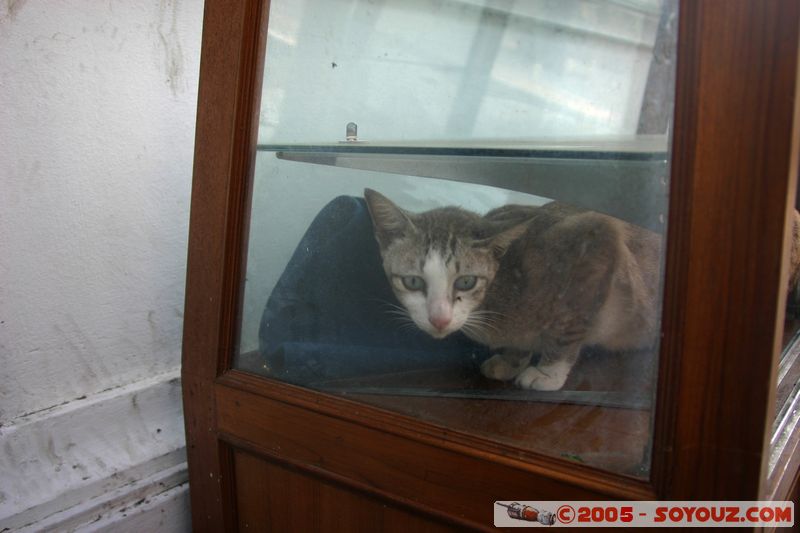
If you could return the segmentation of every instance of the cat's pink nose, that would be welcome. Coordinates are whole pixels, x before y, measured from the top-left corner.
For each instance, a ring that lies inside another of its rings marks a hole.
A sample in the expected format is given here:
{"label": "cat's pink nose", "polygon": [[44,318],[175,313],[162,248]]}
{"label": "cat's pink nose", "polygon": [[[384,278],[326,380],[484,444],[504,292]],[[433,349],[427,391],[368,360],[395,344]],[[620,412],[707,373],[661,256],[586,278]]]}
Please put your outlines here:
{"label": "cat's pink nose", "polygon": [[451,321],[451,317],[445,316],[429,316],[429,322],[438,330],[443,330],[449,325]]}

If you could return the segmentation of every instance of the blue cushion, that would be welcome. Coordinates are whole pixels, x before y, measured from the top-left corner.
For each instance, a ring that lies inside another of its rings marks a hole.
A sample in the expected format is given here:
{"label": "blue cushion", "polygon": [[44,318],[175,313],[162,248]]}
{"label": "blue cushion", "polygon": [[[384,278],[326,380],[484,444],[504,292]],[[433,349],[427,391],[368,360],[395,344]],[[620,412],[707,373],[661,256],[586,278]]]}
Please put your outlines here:
{"label": "blue cushion", "polygon": [[366,203],[362,198],[340,196],[331,201],[316,217],[301,240],[266,304],[259,330],[260,350],[274,376],[286,381],[311,386],[331,380],[432,368],[455,370],[469,367],[477,372],[477,364],[489,355],[487,348],[472,341],[459,332],[440,340],[435,339],[415,327],[405,327],[390,311],[390,304],[399,305],[385,276]]}

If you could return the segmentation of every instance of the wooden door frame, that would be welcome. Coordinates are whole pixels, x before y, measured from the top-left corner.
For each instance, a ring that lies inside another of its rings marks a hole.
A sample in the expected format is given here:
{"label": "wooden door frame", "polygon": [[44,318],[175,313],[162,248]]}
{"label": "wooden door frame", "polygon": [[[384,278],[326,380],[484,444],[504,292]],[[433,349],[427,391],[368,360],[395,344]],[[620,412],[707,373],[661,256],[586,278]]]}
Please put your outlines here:
{"label": "wooden door frame", "polygon": [[671,499],[700,499],[757,500],[764,491],[767,446],[772,422],[777,362],[780,353],[786,293],[785,243],[788,239],[789,210],[794,208],[797,148],[795,103],[798,48],[798,7],[795,1],[751,2],[747,1],[705,0],[681,2],[674,141],[662,348],[653,477],[658,494]]}
{"label": "wooden door frame", "polygon": [[[243,269],[249,187],[252,181],[269,2],[256,0],[207,0],[205,7],[189,241],[182,371],[193,524],[197,530],[235,529],[231,448],[239,447],[305,471],[463,525],[476,525],[473,515],[440,511],[435,495],[423,492],[410,496],[388,490],[379,482],[358,481],[343,468],[323,466],[304,456],[280,457],[264,420],[279,424],[287,406],[322,422],[330,432],[363,432],[367,439],[390,433],[409,445],[408,454],[431,454],[482,474],[501,470],[509,487],[539,486],[552,499],[630,498],[655,499],[756,500],[764,493],[767,445],[785,301],[785,247],[788,217],[796,188],[797,149],[795,100],[798,48],[798,4],[793,0],[681,0],[680,11],[676,101],[661,355],[651,481],[644,482],[452,432],[418,420],[344,400],[230,370]],[[247,412],[254,424],[246,439],[225,430],[232,418]]]}
{"label": "wooden door frame", "polygon": [[225,511],[234,505],[232,490],[233,460],[230,448],[218,439],[215,395],[216,381],[230,366],[233,338],[233,327],[242,259],[240,251],[244,233],[243,207],[247,185],[252,179],[269,6],[269,0],[209,0],[205,2],[199,83],[193,181],[191,200],[182,365],[183,402],[191,492],[192,520],[194,530],[231,531],[235,529],[234,513]]}

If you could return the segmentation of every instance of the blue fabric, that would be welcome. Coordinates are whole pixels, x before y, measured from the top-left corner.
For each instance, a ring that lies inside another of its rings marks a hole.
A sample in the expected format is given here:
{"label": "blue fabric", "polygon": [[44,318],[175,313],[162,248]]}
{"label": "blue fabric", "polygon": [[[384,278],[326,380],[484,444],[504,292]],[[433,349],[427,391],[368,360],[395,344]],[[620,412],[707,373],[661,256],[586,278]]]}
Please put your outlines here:
{"label": "blue fabric", "polygon": [[307,385],[335,379],[431,368],[456,368],[473,367],[488,355],[487,349],[458,332],[438,341],[416,328],[403,327],[389,311],[388,303],[398,304],[386,278],[365,201],[361,198],[341,196],[331,201],[317,216],[304,235],[266,304],[259,331],[260,349],[274,376],[287,381]]}

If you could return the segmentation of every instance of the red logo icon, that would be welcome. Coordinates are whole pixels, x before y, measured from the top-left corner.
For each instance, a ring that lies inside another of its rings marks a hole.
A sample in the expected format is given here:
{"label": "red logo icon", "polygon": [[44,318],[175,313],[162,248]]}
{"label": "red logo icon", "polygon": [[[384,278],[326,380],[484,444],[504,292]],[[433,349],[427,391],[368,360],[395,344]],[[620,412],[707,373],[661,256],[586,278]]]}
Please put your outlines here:
{"label": "red logo icon", "polygon": [[551,511],[539,510],[527,505],[523,505],[517,502],[507,504],[500,502],[494,502],[498,505],[506,508],[509,517],[518,520],[522,520],[532,522],[538,522],[544,525],[553,525],[555,522],[555,516]]}
{"label": "red logo icon", "polygon": [[560,523],[568,524],[572,522],[575,518],[576,514],[574,508],[568,505],[561,505],[557,510],[556,515]]}

